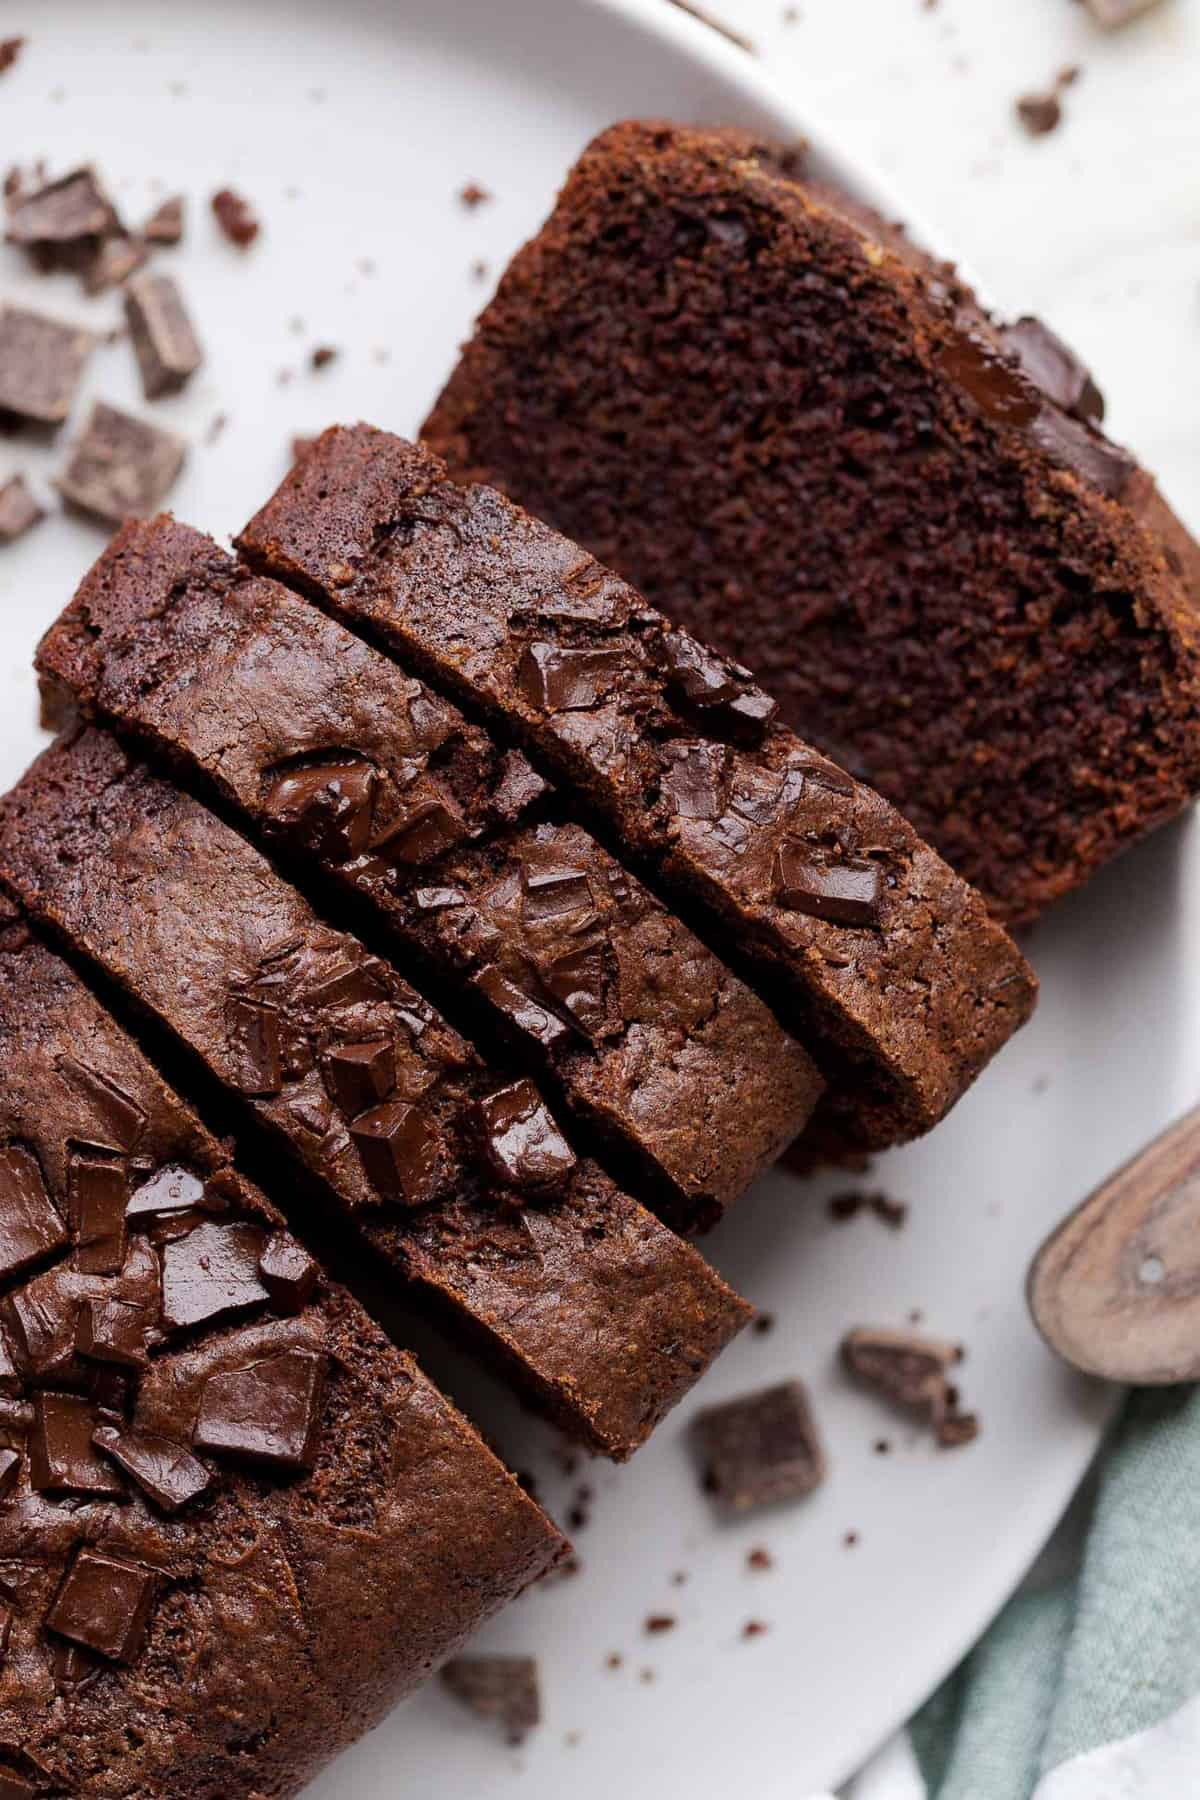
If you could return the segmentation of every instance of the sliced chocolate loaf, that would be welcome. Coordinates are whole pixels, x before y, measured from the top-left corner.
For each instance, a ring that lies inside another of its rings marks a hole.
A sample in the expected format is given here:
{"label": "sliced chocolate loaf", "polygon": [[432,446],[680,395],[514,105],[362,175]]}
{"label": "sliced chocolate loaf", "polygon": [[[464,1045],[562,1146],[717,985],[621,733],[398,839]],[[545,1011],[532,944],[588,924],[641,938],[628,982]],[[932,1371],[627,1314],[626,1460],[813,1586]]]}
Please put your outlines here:
{"label": "sliced chocolate loaf", "polygon": [[631,122],[604,132],[578,162],[546,227],[514,260],[425,429],[460,478],[492,482],[617,569],[676,621],[753,668],[794,728],[883,792],[1009,922],[1028,919],[1182,806],[1200,785],[1200,553],[1134,459],[1100,433],[1104,400],[1077,357],[1034,319],[998,326],[952,270],[932,262],[874,214],[796,176],[775,151],[740,133]]}
{"label": "sliced chocolate loaf", "polygon": [[776,706],[747,675],[671,625],[632,589],[571,543],[487,487],[457,487],[438,459],[394,436],[363,426],[326,431],[238,540],[249,563],[314,595],[330,610],[362,623],[511,737],[633,859],[719,930],[722,947],[756,973],[758,985],[813,1051],[831,1085],[827,1119],[859,1145],[878,1146],[917,1134],[937,1122],[1031,1010],[1036,989],[1031,971],[981,901],[877,794],[855,782],[776,721]]}
{"label": "sliced chocolate loaf", "polygon": [[319,1199],[334,1205],[396,1270],[572,1434],[605,1455],[628,1457],[749,1316],[749,1309],[692,1250],[588,1161],[575,1157],[531,1081],[491,1077],[472,1049],[391,969],[346,934],[326,926],[258,851],[201,805],[132,763],[112,738],[90,729],[47,750],[0,806],[0,881],[173,1034],[311,1176]]}
{"label": "sliced chocolate loaf", "polygon": [[564,1548],[558,1533],[445,1399],[286,1231],[282,1220],[69,969],[6,910],[0,922],[0,1636],[0,1794],[14,1800],[252,1800],[298,1793],[324,1762],[431,1672],[477,1625],[553,1563]]}
{"label": "sliced chocolate loaf", "polygon": [[60,723],[73,706],[108,719],[190,778],[199,777],[306,867],[330,875],[377,907],[402,944],[479,1003],[470,1009],[526,1049],[572,1107],[647,1172],[674,1219],[688,1227],[712,1222],[806,1125],[823,1085],[810,1059],[758,998],[582,829],[566,819],[556,797],[517,751],[504,752],[453,707],[311,604],[275,582],[252,576],[208,538],[168,518],[127,524],[104,553],[38,651],[48,712]]}

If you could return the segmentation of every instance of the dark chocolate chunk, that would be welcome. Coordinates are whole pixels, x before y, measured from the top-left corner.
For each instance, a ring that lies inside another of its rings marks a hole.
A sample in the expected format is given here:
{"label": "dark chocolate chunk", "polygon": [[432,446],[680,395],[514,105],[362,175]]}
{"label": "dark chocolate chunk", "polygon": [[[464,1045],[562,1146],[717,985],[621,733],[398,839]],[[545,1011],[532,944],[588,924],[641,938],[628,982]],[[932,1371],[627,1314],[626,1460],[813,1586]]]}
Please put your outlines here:
{"label": "dark chocolate chunk", "polygon": [[663,790],[673,813],[683,817],[715,820],[723,811],[728,750],[721,744],[676,742],[664,745],[663,756],[664,763]]}
{"label": "dark chocolate chunk", "polygon": [[74,1237],[74,1261],[77,1268],[89,1274],[110,1274],[121,1270],[125,1255],[126,1211],[129,1197],[126,1167],[122,1162],[72,1154],[69,1165],[69,1199],[70,1219]]}
{"label": "dark chocolate chunk", "polygon": [[119,229],[119,224],[113,207],[91,167],[82,167],[13,200],[8,209],[7,240],[35,251],[63,252],[79,250]]}
{"label": "dark chocolate chunk", "polygon": [[43,425],[57,426],[67,418],[95,340],[90,332],[11,304],[0,311],[0,411]]}
{"label": "dark chocolate chunk", "polygon": [[279,1093],[282,1087],[282,1073],[279,1014],[275,1007],[235,993],[226,1002],[225,1017],[228,1050],[233,1067],[233,1077],[240,1090],[248,1095],[267,1096]]}
{"label": "dark chocolate chunk", "polygon": [[188,1235],[162,1246],[162,1299],[164,1324],[172,1330],[193,1327],[265,1303],[270,1296],[259,1278],[259,1262],[266,1241],[263,1231],[246,1223],[221,1224],[206,1222],[195,1227]]}
{"label": "dark chocolate chunk", "polygon": [[446,1664],[440,1675],[446,1689],[481,1718],[499,1723],[509,1744],[518,1745],[541,1721],[541,1711],[537,1659],[523,1656],[476,1655],[456,1658]]}
{"label": "dark chocolate chunk", "polygon": [[38,1160],[21,1145],[8,1145],[0,1149],[0,1278],[6,1279],[65,1246],[69,1240],[66,1229],[47,1191]]}
{"label": "dark chocolate chunk", "polygon": [[357,760],[294,768],[276,776],[266,796],[265,805],[270,817],[319,853],[341,859],[361,855],[369,844],[378,775],[372,764]]}
{"label": "dark chocolate chunk", "polygon": [[9,1446],[0,1448],[0,1499],[9,1494],[15,1486],[21,1469],[22,1459],[20,1452]]}
{"label": "dark chocolate chunk", "polygon": [[402,796],[400,810],[384,827],[373,835],[372,846],[378,854],[390,861],[417,867],[432,861],[462,840],[467,829],[461,812],[450,795],[431,783],[417,782]]}
{"label": "dark chocolate chunk", "polygon": [[63,1642],[53,1646],[52,1664],[55,1680],[61,1690],[74,1696],[93,1683],[105,1667],[102,1661],[75,1645]]}
{"label": "dark chocolate chunk", "polygon": [[46,1618],[47,1628],[105,1659],[128,1664],[135,1660],[142,1646],[154,1600],[156,1574],[150,1569],[87,1546],[79,1551]]}
{"label": "dark chocolate chunk", "polygon": [[419,1106],[393,1100],[362,1114],[350,1125],[350,1135],[357,1146],[369,1179],[382,1198],[408,1206],[424,1205],[435,1197],[440,1185],[443,1140],[434,1119]]}
{"label": "dark chocolate chunk", "polygon": [[537,641],[529,644],[523,652],[517,673],[518,687],[531,704],[548,713],[587,709],[596,705],[615,684],[626,665],[626,659],[617,651],[561,648],[553,643]]}
{"label": "dark chocolate chunk", "polygon": [[393,1091],[396,1081],[396,1055],[394,1042],[388,1038],[365,1042],[336,1045],[326,1052],[322,1065],[331,1095],[346,1118],[352,1119],[384,1100]]}
{"label": "dark chocolate chunk", "polygon": [[806,1391],[800,1382],[792,1380],[704,1410],[696,1418],[694,1429],[704,1463],[706,1488],[723,1508],[738,1513],[780,1501],[801,1497],[813,1491],[824,1478],[825,1464]]}
{"label": "dark chocolate chunk", "polygon": [[124,293],[124,309],[147,400],[180,390],[203,363],[203,353],[177,284],[170,276],[149,272],[129,281]]}
{"label": "dark chocolate chunk", "polygon": [[947,1417],[959,1415],[947,1373],[962,1359],[961,1346],[907,1332],[882,1329],[857,1328],[847,1333],[841,1345],[842,1359],[849,1372],[899,1406],[922,1417],[939,1433]]}
{"label": "dark chocolate chunk", "polygon": [[[0,41],[0,73],[7,72],[18,60],[26,42],[25,38],[21,36],[13,36]],[[0,1800],[4,1797],[0,1795]]]}
{"label": "dark chocolate chunk", "polygon": [[315,1461],[328,1359],[319,1351],[290,1350],[239,1369],[214,1374],[204,1383],[194,1441],[200,1448],[293,1470],[310,1469]]}
{"label": "dark chocolate chunk", "polygon": [[76,1342],[80,1355],[90,1360],[136,1368],[143,1366],[147,1361],[146,1344],[147,1333],[156,1322],[143,1305],[114,1296],[88,1298],[82,1303],[78,1321]]}
{"label": "dark chocolate chunk", "polygon": [[1016,101],[1016,111],[1021,122],[1029,133],[1034,136],[1048,135],[1058,127],[1062,119],[1062,103],[1056,91],[1050,91],[1042,94],[1033,93],[1022,96]]}
{"label": "dark chocolate chunk", "polygon": [[175,195],[162,202],[147,219],[141,229],[140,235],[149,245],[176,246],[183,238],[185,201],[182,195]]}
{"label": "dark chocolate chunk", "polygon": [[1013,366],[1000,349],[968,316],[961,315],[955,320],[949,340],[938,349],[937,358],[939,368],[949,379],[957,383],[986,417],[1000,424],[1019,428],[1031,425],[1041,412],[1040,395],[1022,371]]}
{"label": "dark chocolate chunk", "polygon": [[211,202],[212,211],[224,235],[239,248],[246,249],[260,233],[260,223],[249,203],[232,189],[225,188],[214,193]]}
{"label": "dark chocolate chunk", "polygon": [[1120,499],[1139,467],[1128,451],[1079,422],[1047,406],[1041,412],[1032,430],[1032,436],[1045,451],[1061,460],[1081,479],[1110,498]]}
{"label": "dark chocolate chunk", "polygon": [[335,967],[313,984],[309,991],[312,1004],[319,1009],[329,1009],[375,1002],[387,996],[388,990],[387,980],[381,964],[375,959],[363,956],[360,960],[343,963]]}
{"label": "dark chocolate chunk", "polygon": [[104,238],[83,265],[83,280],[86,291],[93,295],[118,287],[146,263],[149,253],[148,246],[137,237],[121,232]]}
{"label": "dark chocolate chunk", "polygon": [[496,967],[490,966],[472,975],[472,981],[498,1011],[512,1019],[519,1028],[548,1049],[570,1037],[569,1028],[562,1020],[517,986]]}
{"label": "dark chocolate chunk", "polygon": [[70,1381],[78,1372],[76,1337],[79,1306],[77,1274],[59,1264],[10,1295],[3,1304],[8,1340],[18,1367],[28,1380],[42,1384]]}
{"label": "dark chocolate chunk", "polygon": [[776,853],[775,884],[777,902],[782,907],[850,927],[869,927],[879,925],[882,890],[882,872],[877,864],[825,863],[815,861],[807,845],[798,841],[785,841]]}
{"label": "dark chocolate chunk", "polygon": [[[79,1088],[104,1127],[104,1133],[97,1146],[119,1153],[132,1152],[145,1126],[145,1114],[136,1101],[122,1090],[112,1078],[79,1062],[71,1057],[62,1057],[57,1064],[59,1073]],[[88,1142],[95,1142],[90,1128],[85,1135]]]}
{"label": "dark chocolate chunk", "polygon": [[127,1206],[126,1217],[128,1221],[162,1218],[194,1209],[204,1198],[204,1183],[194,1172],[180,1164],[165,1164],[134,1190]]}
{"label": "dark chocolate chunk", "polygon": [[481,1136],[487,1158],[502,1182],[519,1190],[550,1191],[562,1186],[572,1175],[577,1160],[535,1086],[524,1078],[493,1091],[480,1100],[478,1108]]}
{"label": "dark chocolate chunk", "polygon": [[141,516],[156,511],[179,475],[186,457],[186,445],[179,437],[102,402],[97,402],[82,436],[75,443],[57,486],[69,503],[114,525],[129,516]]}
{"label": "dark chocolate chunk", "polygon": [[522,907],[525,922],[535,925],[575,914],[595,915],[595,902],[585,870],[564,866],[527,866],[522,869],[523,900]]}
{"label": "dark chocolate chunk", "polygon": [[1015,354],[1026,374],[1055,405],[1082,422],[1099,425],[1104,418],[1105,400],[1089,370],[1069,346],[1041,321],[1031,316],[1025,316],[1005,328],[1002,334],[1004,342]]}
{"label": "dark chocolate chunk", "polygon": [[37,1491],[103,1498],[122,1498],[126,1490],[116,1472],[95,1453],[91,1439],[100,1422],[98,1411],[90,1400],[75,1394],[48,1392],[34,1396],[34,1424],[28,1442],[31,1486]]}
{"label": "dark chocolate chunk", "polygon": [[163,1512],[174,1513],[206,1491],[211,1484],[210,1472],[185,1447],[163,1436],[123,1431],[116,1426],[104,1424],[93,1434],[93,1443],[117,1464]]}
{"label": "dark chocolate chunk", "polygon": [[584,1034],[591,1037],[598,1036],[606,1023],[605,990],[605,959],[602,943],[593,942],[580,945],[549,959],[538,959],[538,971],[541,984],[556,1005],[566,1012]]}
{"label": "dark chocolate chunk", "polygon": [[755,686],[748,670],[727,661],[685,632],[671,631],[664,634],[659,643],[659,650],[669,683],[689,705],[710,718],[751,727],[765,727],[778,712],[777,703]]}
{"label": "dark chocolate chunk", "polygon": [[45,517],[45,512],[32,493],[23,474],[16,474],[0,486],[0,542],[9,543],[23,535]]}
{"label": "dark chocolate chunk", "polygon": [[314,347],[310,353],[309,360],[310,366],[315,372],[329,366],[337,358],[338,354],[336,347],[328,344],[323,344]]}
{"label": "dark chocolate chunk", "polygon": [[260,1257],[259,1274],[276,1310],[292,1313],[299,1313],[313,1296],[319,1273],[316,1262],[296,1239],[283,1232],[277,1232],[269,1239]]}

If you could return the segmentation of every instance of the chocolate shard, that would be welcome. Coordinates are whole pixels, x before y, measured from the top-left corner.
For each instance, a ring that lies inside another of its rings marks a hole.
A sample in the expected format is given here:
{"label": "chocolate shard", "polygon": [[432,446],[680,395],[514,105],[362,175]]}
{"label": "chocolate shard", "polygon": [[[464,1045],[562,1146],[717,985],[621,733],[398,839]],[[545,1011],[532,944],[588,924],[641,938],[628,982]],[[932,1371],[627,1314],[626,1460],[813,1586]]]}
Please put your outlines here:
{"label": "chocolate shard", "polygon": [[115,1462],[162,1511],[173,1514],[208,1490],[212,1480],[209,1471],[186,1447],[160,1435],[125,1431],[113,1425],[100,1425],[93,1435],[93,1444]]}
{"label": "chocolate shard", "polygon": [[476,1655],[452,1659],[442,1670],[441,1679],[446,1689],[478,1716],[501,1725],[508,1744],[516,1746],[541,1722],[541,1710],[538,1665],[536,1659],[525,1656]]}
{"label": "chocolate shard", "polygon": [[[66,1055],[57,1064],[58,1072],[82,1092],[95,1118],[82,1135],[86,1140],[117,1153],[127,1153],[134,1149],[145,1126],[145,1114],[136,1101],[122,1090],[112,1078]],[[94,1135],[96,1122],[104,1128],[99,1140]]]}
{"label": "chocolate shard", "polygon": [[1090,372],[1073,350],[1047,326],[1035,317],[1025,316],[1003,329],[1003,340],[1016,356],[1026,374],[1055,405],[1082,422],[1099,425],[1104,418],[1105,400]]}
{"label": "chocolate shard", "polygon": [[491,811],[498,820],[508,823],[514,823],[532,809],[550,790],[550,786],[534,768],[520,751],[510,750],[503,756],[500,775],[492,791],[490,803]]}
{"label": "chocolate shard", "polygon": [[212,1374],[204,1384],[193,1442],[200,1448],[289,1470],[311,1469],[316,1458],[328,1361],[323,1352],[289,1350],[239,1369]]}
{"label": "chocolate shard", "polygon": [[220,228],[227,239],[241,249],[246,249],[259,235],[260,223],[248,201],[232,189],[224,188],[213,194],[211,201],[211,208]]}
{"label": "chocolate shard", "polygon": [[959,314],[947,328],[948,335],[936,354],[940,371],[965,392],[984,416],[998,424],[1020,429],[1031,425],[1041,412],[1041,397],[1021,368],[1014,367],[1002,349],[966,312]]}
{"label": "chocolate shard", "polygon": [[185,201],[183,195],[174,195],[163,201],[144,222],[139,235],[150,245],[174,246],[181,242],[184,231]]}
{"label": "chocolate shard", "polygon": [[489,966],[471,975],[471,981],[501,1014],[507,1015],[522,1032],[531,1036],[546,1048],[552,1048],[570,1037],[570,1029],[564,1021],[515,984],[497,967]]}
{"label": "chocolate shard", "polygon": [[296,1239],[284,1232],[277,1232],[268,1241],[260,1257],[259,1274],[274,1307],[281,1312],[298,1313],[307,1305],[316,1289],[319,1272],[317,1263]]}
{"label": "chocolate shard", "polygon": [[937,1430],[948,1416],[958,1412],[953,1404],[949,1372],[962,1358],[961,1346],[908,1332],[860,1327],[848,1332],[841,1343],[842,1360],[850,1373],[902,1408],[920,1415]]}
{"label": "chocolate shard", "polygon": [[10,1446],[0,1448],[0,1499],[11,1493],[16,1485],[22,1464],[22,1457],[20,1452]]}
{"label": "chocolate shard", "polygon": [[227,1045],[235,1083],[246,1095],[269,1096],[277,1094],[283,1089],[279,1015],[275,1007],[240,994],[232,994],[227,1001],[225,1011]]}
{"label": "chocolate shard", "polygon": [[124,1498],[125,1488],[116,1472],[96,1454],[91,1440],[100,1423],[98,1411],[88,1399],[74,1394],[47,1392],[34,1397],[34,1424],[28,1442],[31,1487],[40,1492],[112,1499]]}
{"label": "chocolate shard", "polygon": [[104,1662],[73,1644],[62,1642],[53,1646],[52,1666],[55,1680],[60,1690],[73,1697],[92,1684],[103,1670]]}
{"label": "chocolate shard", "polygon": [[7,1279],[66,1246],[69,1241],[67,1230],[46,1188],[39,1163],[32,1153],[20,1145],[11,1144],[0,1148],[0,1279]]}
{"label": "chocolate shard", "polygon": [[76,1335],[79,1307],[78,1276],[63,1265],[57,1265],[8,1296],[3,1305],[7,1339],[17,1366],[27,1381],[45,1385],[56,1383],[70,1384],[79,1374],[76,1346]]}
{"label": "chocolate shard", "polygon": [[724,810],[728,752],[724,745],[712,743],[689,743],[681,741],[664,745],[664,763],[663,790],[672,812],[681,817],[708,820],[717,819]]}
{"label": "chocolate shard", "polygon": [[270,1296],[259,1278],[259,1263],[265,1243],[265,1234],[257,1227],[242,1223],[226,1225],[206,1222],[195,1227],[187,1235],[162,1246],[162,1319],[168,1329],[190,1328],[264,1304]]}
{"label": "chocolate shard", "polygon": [[319,765],[293,768],[276,775],[266,795],[265,806],[270,819],[321,855],[343,860],[363,854],[370,840],[373,808],[379,777],[374,765],[361,760],[342,760]]}
{"label": "chocolate shard", "polygon": [[682,630],[664,632],[658,643],[658,649],[669,684],[687,704],[701,713],[708,722],[764,728],[778,713],[777,703],[756,687],[748,670],[723,658]]}
{"label": "chocolate shard", "polygon": [[521,692],[532,705],[549,714],[565,711],[584,710],[594,707],[615,684],[627,663],[619,651],[563,648],[551,642],[534,641],[524,649],[518,668],[517,682]]}
{"label": "chocolate shard", "polygon": [[594,1038],[600,1035],[607,1021],[604,945],[594,940],[564,951],[550,958],[539,958],[537,965],[540,984],[559,1009],[564,1010],[584,1035]]}
{"label": "chocolate shard", "polygon": [[96,402],[82,436],[75,442],[57,484],[66,501],[106,522],[119,525],[128,516],[142,516],[157,511],[182,470],[187,450],[182,438],[102,402]]}
{"label": "chocolate shard", "polygon": [[76,1342],[80,1355],[92,1361],[114,1364],[136,1369],[147,1363],[146,1338],[155,1321],[146,1307],[113,1295],[85,1299],[80,1309]]}
{"label": "chocolate shard", "polygon": [[372,836],[372,847],[378,855],[394,863],[416,867],[433,861],[462,840],[467,832],[465,820],[453,797],[436,783],[417,781],[400,795],[394,816],[380,829],[378,825]]}
{"label": "chocolate shard", "polygon": [[141,1650],[154,1601],[156,1574],[146,1567],[86,1546],[78,1552],[46,1619],[47,1628],[98,1656],[125,1664],[133,1663]]}
{"label": "chocolate shard", "polygon": [[26,194],[19,195],[8,205],[7,240],[30,249],[57,252],[76,250],[121,228],[114,208],[91,167],[81,167]]}
{"label": "chocolate shard", "polygon": [[191,1170],[180,1164],[165,1164],[154,1172],[132,1192],[126,1211],[127,1221],[153,1220],[192,1210],[204,1199],[204,1182]]}
{"label": "chocolate shard", "polygon": [[572,915],[596,916],[595,902],[586,871],[563,865],[522,867],[523,915],[526,923],[534,925],[560,920]]}
{"label": "chocolate shard", "polygon": [[334,1045],[321,1060],[326,1082],[333,1099],[345,1117],[352,1119],[386,1099],[396,1086],[396,1048],[393,1040],[384,1038],[364,1042]]}
{"label": "chocolate shard", "polygon": [[350,1134],[357,1147],[371,1183],[383,1199],[411,1207],[427,1204],[435,1198],[440,1188],[445,1144],[435,1120],[422,1107],[393,1100],[360,1115],[350,1126]]}
{"label": "chocolate shard", "polygon": [[82,271],[85,290],[92,296],[120,286],[148,261],[149,248],[141,239],[125,232],[103,238],[91,256],[84,261]]}
{"label": "chocolate shard", "polygon": [[150,400],[181,390],[203,362],[203,353],[176,281],[171,276],[149,272],[128,281],[124,296],[124,309],[146,399]]}
{"label": "chocolate shard", "polygon": [[481,1099],[477,1107],[480,1136],[487,1160],[501,1181],[513,1188],[537,1193],[551,1192],[564,1186],[574,1171],[578,1162],[536,1087],[530,1081],[522,1079],[492,1091]]}
{"label": "chocolate shard", "polygon": [[69,413],[95,342],[91,332],[23,308],[9,305],[0,310],[0,411],[50,428],[61,424]]}
{"label": "chocolate shard", "polygon": [[45,517],[45,510],[35,498],[24,475],[17,473],[0,486],[0,542],[11,543],[31,529]]}
{"label": "chocolate shard", "polygon": [[825,1462],[805,1387],[798,1381],[788,1381],[710,1408],[698,1414],[693,1427],[704,1465],[706,1488],[723,1509],[735,1514],[810,1494],[824,1479]]}
{"label": "chocolate shard", "polygon": [[781,907],[850,927],[874,927],[880,924],[883,884],[882,871],[876,863],[818,862],[809,847],[800,841],[785,841],[777,850],[774,873],[776,900]]}
{"label": "chocolate shard", "polygon": [[74,1264],[80,1271],[91,1274],[112,1274],[120,1270],[125,1260],[126,1230],[126,1210],[129,1200],[127,1173],[124,1163],[73,1153],[69,1165],[69,1211],[74,1240]]}

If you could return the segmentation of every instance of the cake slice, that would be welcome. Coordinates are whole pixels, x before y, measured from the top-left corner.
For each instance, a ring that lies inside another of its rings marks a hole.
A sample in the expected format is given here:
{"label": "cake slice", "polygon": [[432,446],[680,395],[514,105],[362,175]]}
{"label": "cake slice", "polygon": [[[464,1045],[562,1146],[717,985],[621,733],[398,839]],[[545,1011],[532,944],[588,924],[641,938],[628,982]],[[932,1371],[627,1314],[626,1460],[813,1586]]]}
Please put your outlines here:
{"label": "cake slice", "polygon": [[440,460],[394,436],[362,426],[325,432],[237,541],[252,566],[297,586],[394,645],[425,675],[503,730],[595,820],[614,845],[719,933],[718,948],[755,973],[757,987],[809,1046],[830,1085],[828,1120],[860,1146],[879,1147],[934,1125],[1028,1014],[1036,992],[1032,973],[982,903],[880,796],[855,782],[777,722],[775,706],[748,675],[666,621],[617,576],[489,487],[454,485]]}
{"label": "cake slice", "polygon": [[1036,319],[996,323],[951,268],[935,263],[872,212],[796,174],[795,164],[746,134],[631,122],[604,132],[578,162],[546,227],[514,260],[424,430],[460,478],[490,481],[613,566],[681,625],[753,668],[794,728],[886,795],[1009,922],[1027,920],[1185,804],[1200,784],[1200,552],[1133,457],[1102,435],[1103,397],[1078,358]]}
{"label": "cake slice", "polygon": [[70,970],[5,907],[0,917],[0,1202],[0,1626],[5,1660],[0,1706],[0,1792],[11,1800],[68,1794],[82,1800],[242,1800],[295,1794],[338,1749],[371,1726],[499,1607],[555,1562],[565,1547],[555,1529],[447,1401],[285,1229],[284,1222]]}
{"label": "cake slice", "polygon": [[491,1075],[475,1053],[390,966],[323,922],[259,852],[203,806],[131,762],[113,739],[90,729],[45,751],[0,806],[0,878],[18,899],[174,1035],[314,1181],[314,1203],[334,1206],[422,1298],[473,1340],[566,1430],[603,1455],[627,1458],[748,1318],[750,1310],[693,1251],[588,1160],[575,1157],[532,1081]]}
{"label": "cake slice", "polygon": [[309,603],[275,582],[251,576],[208,538],[168,518],[127,524],[100,558],[38,650],[48,713],[61,723],[74,707],[101,716],[167,758],[186,780],[198,778],[290,854],[297,869],[329,875],[377,908],[407,954],[417,948],[436,978],[452,977],[458,1001],[515,1043],[584,1119],[645,1174],[671,1219],[688,1228],[711,1223],[804,1128],[823,1085],[811,1060],[758,998],[577,824],[518,752],[503,752],[454,708]]}

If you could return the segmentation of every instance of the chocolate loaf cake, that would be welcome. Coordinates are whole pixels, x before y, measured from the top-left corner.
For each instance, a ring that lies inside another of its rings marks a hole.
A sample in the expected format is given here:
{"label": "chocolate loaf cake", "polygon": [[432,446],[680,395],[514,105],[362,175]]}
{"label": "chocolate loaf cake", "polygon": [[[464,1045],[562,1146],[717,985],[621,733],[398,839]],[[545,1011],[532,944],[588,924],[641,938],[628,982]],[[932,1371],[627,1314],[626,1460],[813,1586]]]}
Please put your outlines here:
{"label": "chocolate loaf cake", "polygon": [[0,1793],[10,1800],[253,1800],[296,1794],[324,1762],[432,1671],[477,1625],[553,1563],[565,1547],[554,1528],[446,1400],[327,1276],[71,971],[6,910],[0,920],[0,1510]]}
{"label": "chocolate loaf cake", "polygon": [[455,486],[438,459],[396,437],[363,426],[328,431],[306,453],[237,542],[251,565],[315,595],[327,608],[368,627],[514,740],[628,856],[719,932],[719,949],[740,959],[815,1056],[830,1084],[827,1119],[860,1146],[877,1146],[915,1135],[936,1123],[1030,1011],[1036,990],[1031,971],[973,893],[880,797],[852,780],[777,722],[775,704],[740,670],[670,624],[624,582],[490,488]]}
{"label": "chocolate loaf cake", "polygon": [[175,1036],[309,1174],[323,1203],[332,1203],[427,1302],[486,1350],[550,1416],[591,1448],[617,1458],[628,1457],[748,1318],[749,1310],[696,1253],[567,1144],[533,1083],[492,1078],[469,1046],[393,970],[345,933],[328,928],[260,853],[204,807],[131,762],[113,739],[91,729],[50,747],[0,805],[0,878],[19,900]]}
{"label": "chocolate loaf cake", "polygon": [[377,907],[407,953],[417,947],[438,977],[449,974],[557,1086],[565,1101],[646,1172],[673,1219],[686,1227],[711,1223],[804,1128],[823,1085],[810,1059],[758,998],[582,829],[565,818],[557,798],[518,752],[504,752],[457,710],[304,599],[243,569],[204,535],[162,517],[120,531],[38,650],[47,710],[59,724],[74,706],[107,719],[166,758],[186,779],[198,777],[308,868],[322,870]]}
{"label": "chocolate loaf cake", "polygon": [[492,482],[622,573],[673,619],[755,670],[794,728],[885,794],[1008,921],[1027,920],[1182,806],[1200,785],[1200,552],[1134,459],[1102,435],[1103,398],[1076,356],[1035,320],[997,325],[951,268],[936,264],[871,212],[797,176],[790,162],[746,134],[631,122],[604,132],[578,162],[547,225],[513,262],[424,430],[459,478]]}

